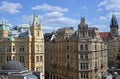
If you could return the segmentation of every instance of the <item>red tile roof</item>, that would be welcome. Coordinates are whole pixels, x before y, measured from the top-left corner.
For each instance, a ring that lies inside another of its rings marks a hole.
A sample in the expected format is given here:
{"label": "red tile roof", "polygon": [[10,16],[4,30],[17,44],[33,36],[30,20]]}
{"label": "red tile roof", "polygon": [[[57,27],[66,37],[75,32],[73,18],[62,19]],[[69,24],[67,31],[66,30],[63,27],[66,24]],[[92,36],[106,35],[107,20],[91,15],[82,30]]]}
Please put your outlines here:
{"label": "red tile roof", "polygon": [[108,39],[110,35],[110,32],[99,32],[101,38],[106,39]]}

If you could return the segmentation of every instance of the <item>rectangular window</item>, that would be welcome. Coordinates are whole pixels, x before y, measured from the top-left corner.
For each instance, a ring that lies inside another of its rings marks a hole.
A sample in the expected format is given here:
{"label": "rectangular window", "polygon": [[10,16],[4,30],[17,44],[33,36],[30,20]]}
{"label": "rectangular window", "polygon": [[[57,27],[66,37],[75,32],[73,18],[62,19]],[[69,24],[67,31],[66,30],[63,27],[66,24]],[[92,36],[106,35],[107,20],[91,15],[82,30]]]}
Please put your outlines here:
{"label": "rectangular window", "polygon": [[24,56],[20,56],[20,62],[24,62]]}
{"label": "rectangular window", "polygon": [[15,46],[13,46],[13,52],[15,52]]}
{"label": "rectangular window", "polygon": [[88,54],[85,54],[85,59],[88,59]]}
{"label": "rectangular window", "polygon": [[83,54],[80,54],[80,59],[83,59]]}
{"label": "rectangular window", "polygon": [[40,62],[44,61],[43,60],[43,57],[41,55],[40,57]]}
{"label": "rectangular window", "polygon": [[82,72],[81,74],[81,78],[84,78],[84,76]]}
{"label": "rectangular window", "polygon": [[39,62],[39,56],[36,56],[36,62]]}
{"label": "rectangular window", "polygon": [[7,56],[7,61],[11,61],[11,56]]}
{"label": "rectangular window", "polygon": [[81,73],[81,78],[88,78],[88,73]]}
{"label": "rectangular window", "polygon": [[39,49],[39,45],[36,45],[36,50],[38,53]]}
{"label": "rectangular window", "polygon": [[20,48],[20,52],[24,52],[24,46],[21,46]]}
{"label": "rectangular window", "polygon": [[88,69],[88,63],[81,63],[81,69]]}
{"label": "rectangular window", "polygon": [[40,45],[40,51],[42,51],[43,47],[42,49],[42,45]]}

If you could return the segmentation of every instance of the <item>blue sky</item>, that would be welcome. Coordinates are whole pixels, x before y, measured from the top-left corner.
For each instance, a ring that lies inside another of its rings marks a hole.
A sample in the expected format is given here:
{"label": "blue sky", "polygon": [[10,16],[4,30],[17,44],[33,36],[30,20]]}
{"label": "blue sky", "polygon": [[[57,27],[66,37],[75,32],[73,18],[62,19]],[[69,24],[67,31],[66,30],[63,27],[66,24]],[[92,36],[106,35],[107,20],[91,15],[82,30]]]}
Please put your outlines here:
{"label": "blue sky", "polygon": [[50,32],[59,28],[66,27],[74,27],[76,31],[78,25],[80,23],[80,19],[81,17],[85,17],[87,23],[89,27],[94,26],[98,28],[100,32],[101,31],[110,31],[109,26],[111,18],[111,14],[113,14],[113,12],[116,16],[118,21],[119,26],[120,24],[120,0],[0,0],[0,20],[5,20],[9,22],[11,26],[20,25],[24,25],[29,24],[32,19],[34,13],[38,13],[39,17],[39,20],[42,21],[43,27],[44,32]]}

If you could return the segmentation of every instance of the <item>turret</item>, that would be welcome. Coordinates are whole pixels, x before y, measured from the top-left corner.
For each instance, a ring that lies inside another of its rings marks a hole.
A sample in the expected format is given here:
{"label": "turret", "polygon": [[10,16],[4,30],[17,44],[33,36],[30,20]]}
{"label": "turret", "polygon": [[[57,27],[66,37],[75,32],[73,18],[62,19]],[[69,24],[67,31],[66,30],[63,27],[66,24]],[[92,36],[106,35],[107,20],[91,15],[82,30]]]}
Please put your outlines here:
{"label": "turret", "polygon": [[33,19],[33,21],[30,28],[31,28],[31,33],[33,37],[38,38],[43,38],[42,27],[42,23],[38,21],[38,15],[36,14],[34,14]]}
{"label": "turret", "polygon": [[2,39],[8,37],[9,29],[10,31],[9,26],[7,22],[2,22],[4,21],[0,22],[0,39]]}
{"label": "turret", "polygon": [[112,15],[112,20],[111,18],[110,28],[115,28],[119,29],[116,17],[113,13]]}
{"label": "turret", "polygon": [[82,17],[79,25],[78,26],[79,37],[88,37],[88,26],[85,22],[85,18],[83,17]]}
{"label": "turret", "polygon": [[[31,54],[32,58],[31,56],[32,62],[31,70],[40,71],[42,72],[42,76],[43,78],[41,79],[44,79],[44,41],[42,29],[42,25],[40,21],[40,24],[38,20],[38,15],[36,14],[34,14],[33,19],[33,21],[30,28],[31,30],[32,42],[31,47],[32,45],[31,49],[32,47],[32,53]],[[36,63],[36,59],[38,59],[37,61]],[[41,68],[43,69],[40,69]]]}
{"label": "turret", "polygon": [[116,17],[113,13],[112,16],[112,17],[110,25],[110,32],[112,40],[113,38],[118,36],[119,35],[118,32],[119,27],[117,21]]}

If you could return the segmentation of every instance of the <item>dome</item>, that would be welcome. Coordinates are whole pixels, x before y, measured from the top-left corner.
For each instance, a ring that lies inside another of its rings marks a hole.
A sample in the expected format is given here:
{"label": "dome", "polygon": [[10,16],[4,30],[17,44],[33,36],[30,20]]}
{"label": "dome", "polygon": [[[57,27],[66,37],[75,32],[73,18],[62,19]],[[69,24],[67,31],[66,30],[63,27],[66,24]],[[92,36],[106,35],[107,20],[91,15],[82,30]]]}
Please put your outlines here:
{"label": "dome", "polygon": [[20,62],[16,61],[10,61],[4,64],[6,65],[3,65],[2,70],[21,70],[26,69],[24,67]]}
{"label": "dome", "polygon": [[33,74],[29,74],[31,75],[26,76],[26,79],[37,79],[39,78],[35,75]]}

